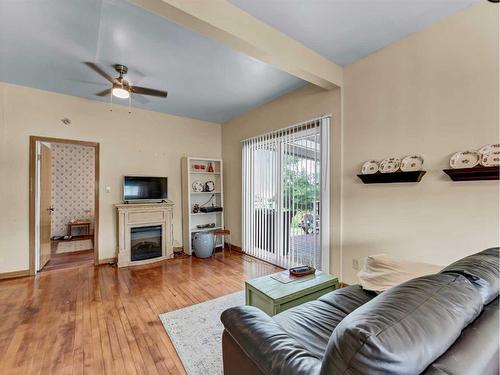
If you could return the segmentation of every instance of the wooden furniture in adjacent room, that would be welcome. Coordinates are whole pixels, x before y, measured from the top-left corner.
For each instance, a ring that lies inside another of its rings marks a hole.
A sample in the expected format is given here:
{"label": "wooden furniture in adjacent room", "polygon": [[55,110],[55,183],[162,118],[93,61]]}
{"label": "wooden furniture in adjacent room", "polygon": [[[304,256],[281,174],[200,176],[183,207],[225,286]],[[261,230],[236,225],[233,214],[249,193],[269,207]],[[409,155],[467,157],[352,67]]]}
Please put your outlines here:
{"label": "wooden furniture in adjacent room", "polygon": [[[68,239],[64,239],[64,241],[73,240],[81,240],[90,239],[92,242],[92,249],[95,245],[94,237],[91,230],[92,223],[91,221],[77,220],[67,224],[67,233]],[[74,229],[77,228],[84,228],[84,234],[80,231],[76,235]]]}
{"label": "wooden furniture in adjacent room", "polygon": [[[192,237],[196,232],[205,231],[216,231],[224,228],[223,179],[223,171],[222,160],[218,159],[198,157],[183,157],[181,161],[182,195],[183,244],[185,252],[189,255],[193,253]],[[215,247],[223,247],[222,237],[217,237]],[[197,226],[203,226],[212,224],[211,227],[200,228]]]}
{"label": "wooden furniture in adjacent room", "polygon": [[[67,235],[70,236],[77,236],[82,235],[87,236],[91,234],[91,222],[89,221],[81,221],[77,220],[79,221],[75,221],[68,223],[67,228]],[[85,233],[81,233],[77,235],[73,234],[73,228],[83,228],[85,229]]]}
{"label": "wooden furniture in adjacent room", "polygon": [[245,282],[246,305],[256,306],[271,316],[303,303],[314,300],[327,293],[335,290],[340,287],[338,278],[328,274],[318,271],[314,275],[299,277],[288,283],[284,283],[277,280],[272,276],[281,274],[286,278],[288,270],[280,273],[261,277],[251,280]]}
{"label": "wooden furniture in adjacent room", "polygon": [[[225,247],[226,239],[228,239],[228,246],[230,254],[231,254],[231,245],[229,241],[230,241],[230,234],[231,234],[229,229],[224,228],[222,229],[218,229],[213,232],[217,242],[217,237],[219,236],[221,237],[222,249],[223,255],[225,255]],[[215,248],[213,254],[214,256],[215,254]]]}

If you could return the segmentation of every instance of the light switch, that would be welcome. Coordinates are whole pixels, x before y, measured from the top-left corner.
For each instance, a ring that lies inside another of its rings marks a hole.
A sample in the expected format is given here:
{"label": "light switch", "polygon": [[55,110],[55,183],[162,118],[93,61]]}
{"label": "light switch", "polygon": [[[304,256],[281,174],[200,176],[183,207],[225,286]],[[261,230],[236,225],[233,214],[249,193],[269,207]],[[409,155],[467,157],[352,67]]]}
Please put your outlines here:
{"label": "light switch", "polygon": [[106,186],[105,189],[106,193],[110,193],[111,191],[111,187],[110,186]]}

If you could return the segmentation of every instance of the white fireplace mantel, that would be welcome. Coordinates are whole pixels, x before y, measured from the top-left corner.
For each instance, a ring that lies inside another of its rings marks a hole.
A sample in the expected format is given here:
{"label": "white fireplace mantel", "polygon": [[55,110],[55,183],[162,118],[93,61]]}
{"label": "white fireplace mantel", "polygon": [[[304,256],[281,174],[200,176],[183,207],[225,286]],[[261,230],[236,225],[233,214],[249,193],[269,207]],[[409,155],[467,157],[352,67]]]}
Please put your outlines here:
{"label": "white fireplace mantel", "polygon": [[[118,238],[117,261],[118,267],[123,267],[135,265],[141,265],[159,261],[173,257],[173,208],[174,204],[170,201],[160,203],[141,203],[115,204],[118,216]],[[131,260],[131,228],[147,226],[152,226],[154,225],[161,225],[162,229],[162,256],[146,260],[134,261]]]}

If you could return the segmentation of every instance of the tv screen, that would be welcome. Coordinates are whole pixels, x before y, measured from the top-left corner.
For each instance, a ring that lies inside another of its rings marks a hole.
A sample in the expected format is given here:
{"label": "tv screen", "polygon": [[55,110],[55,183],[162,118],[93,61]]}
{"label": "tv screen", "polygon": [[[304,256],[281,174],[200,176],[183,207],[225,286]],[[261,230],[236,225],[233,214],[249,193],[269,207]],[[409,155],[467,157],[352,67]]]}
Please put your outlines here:
{"label": "tv screen", "polygon": [[132,176],[124,176],[124,189],[123,187],[124,196],[123,201],[146,200],[166,200],[168,196],[167,191],[167,177],[154,177]]}

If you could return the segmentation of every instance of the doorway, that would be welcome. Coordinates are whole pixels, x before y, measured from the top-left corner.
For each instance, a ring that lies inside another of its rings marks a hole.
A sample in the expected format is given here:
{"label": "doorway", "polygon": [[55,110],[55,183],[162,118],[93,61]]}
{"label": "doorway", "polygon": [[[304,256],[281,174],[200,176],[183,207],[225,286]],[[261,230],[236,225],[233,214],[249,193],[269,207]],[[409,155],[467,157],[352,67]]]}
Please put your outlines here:
{"label": "doorway", "polygon": [[330,116],[327,116],[243,141],[242,153],[243,159],[243,248],[249,254],[286,268],[298,265],[309,265],[328,272],[329,258],[329,136]]}
{"label": "doorway", "polygon": [[98,265],[99,182],[99,143],[65,139],[31,136],[30,141],[30,274],[34,275],[38,272],[87,265]]}

